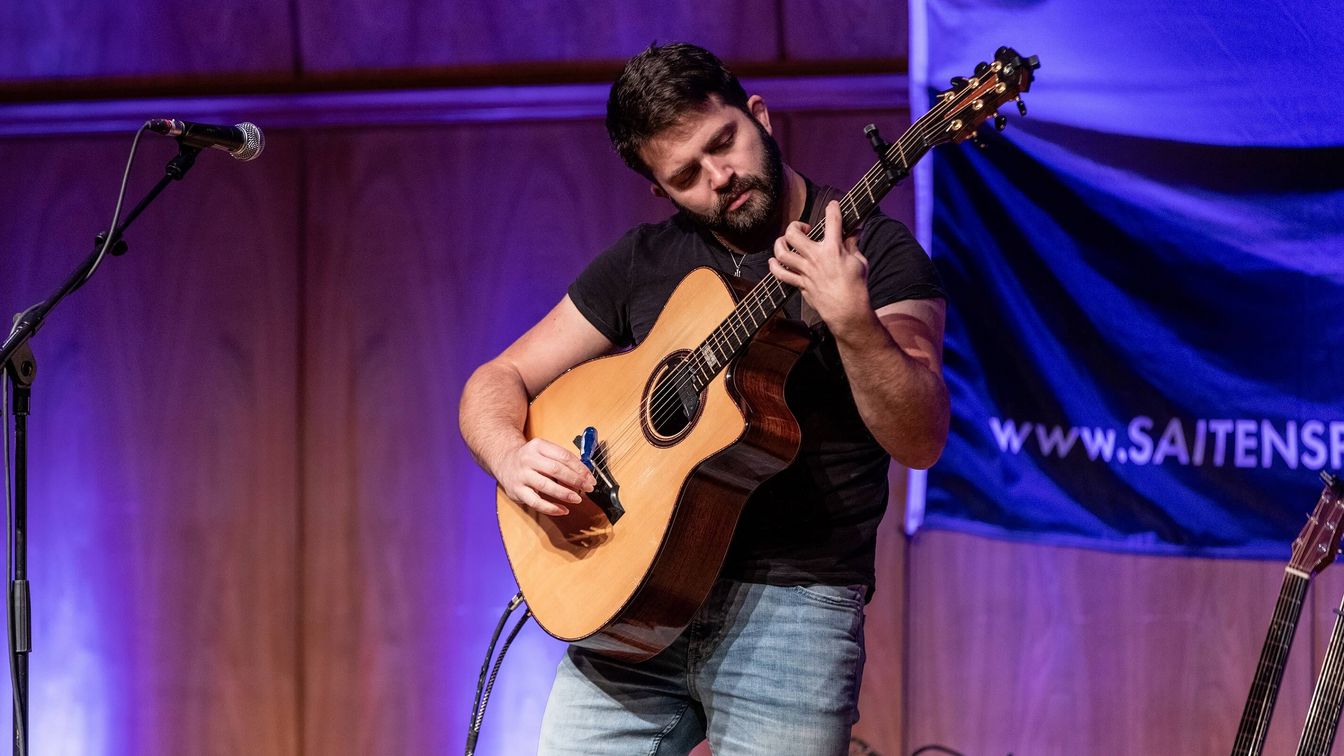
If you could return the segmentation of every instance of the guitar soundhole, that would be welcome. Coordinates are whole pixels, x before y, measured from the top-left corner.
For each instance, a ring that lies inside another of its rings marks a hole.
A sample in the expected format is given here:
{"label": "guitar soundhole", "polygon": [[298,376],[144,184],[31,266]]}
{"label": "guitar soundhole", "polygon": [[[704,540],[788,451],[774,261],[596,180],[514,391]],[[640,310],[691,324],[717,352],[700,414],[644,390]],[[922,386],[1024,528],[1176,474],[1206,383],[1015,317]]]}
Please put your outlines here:
{"label": "guitar soundhole", "polygon": [[653,445],[664,446],[674,444],[685,435],[698,417],[703,405],[703,394],[689,394],[690,378],[684,366],[688,351],[683,350],[667,355],[654,372],[645,388],[642,404],[642,423],[647,438]]}

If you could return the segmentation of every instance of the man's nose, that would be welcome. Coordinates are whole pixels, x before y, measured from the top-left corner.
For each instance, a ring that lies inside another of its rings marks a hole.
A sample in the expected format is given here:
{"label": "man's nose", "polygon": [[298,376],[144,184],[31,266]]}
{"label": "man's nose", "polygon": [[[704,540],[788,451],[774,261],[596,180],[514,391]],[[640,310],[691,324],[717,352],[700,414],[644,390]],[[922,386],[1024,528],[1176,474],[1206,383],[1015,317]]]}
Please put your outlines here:
{"label": "man's nose", "polygon": [[727,163],[716,161],[709,161],[707,168],[707,175],[711,183],[711,187],[717,192],[730,185],[735,172]]}

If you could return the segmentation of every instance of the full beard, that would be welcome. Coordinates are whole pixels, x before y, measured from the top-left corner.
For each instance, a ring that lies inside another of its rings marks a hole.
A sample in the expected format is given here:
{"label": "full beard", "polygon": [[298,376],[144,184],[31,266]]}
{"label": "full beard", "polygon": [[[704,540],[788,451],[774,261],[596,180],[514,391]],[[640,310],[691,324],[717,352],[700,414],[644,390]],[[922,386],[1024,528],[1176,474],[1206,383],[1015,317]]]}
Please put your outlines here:
{"label": "full beard", "polygon": [[[733,246],[746,251],[754,251],[770,246],[780,234],[782,227],[782,199],[785,189],[785,179],[781,153],[775,140],[757,123],[762,143],[762,171],[758,174],[734,175],[728,184],[719,191],[716,206],[709,214],[697,213],[679,205],[679,209],[696,222],[702,225]],[[749,189],[754,193],[739,207],[730,210],[731,204]]]}

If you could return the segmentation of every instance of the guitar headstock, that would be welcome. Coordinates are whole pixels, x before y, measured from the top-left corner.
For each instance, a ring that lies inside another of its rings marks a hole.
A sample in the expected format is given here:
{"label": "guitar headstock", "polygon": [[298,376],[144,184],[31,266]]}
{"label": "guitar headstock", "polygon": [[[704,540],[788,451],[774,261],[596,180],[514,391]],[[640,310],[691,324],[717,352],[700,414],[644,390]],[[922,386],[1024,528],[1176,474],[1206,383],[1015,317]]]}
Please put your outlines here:
{"label": "guitar headstock", "polygon": [[1000,107],[1015,100],[1021,116],[1026,116],[1026,108],[1019,95],[1028,91],[1034,78],[1034,71],[1040,66],[1037,56],[1024,58],[1011,48],[1001,46],[996,53],[993,62],[977,64],[973,77],[957,77],[952,80],[952,88],[939,94],[937,103],[921,120],[930,119],[931,123],[922,130],[927,148],[947,143],[958,142],[974,137],[979,126],[992,118],[996,129],[1001,130],[1006,126],[1006,117],[997,113]]}
{"label": "guitar headstock", "polygon": [[1309,575],[1315,575],[1333,562],[1339,549],[1341,538],[1341,523],[1344,519],[1344,481],[1322,472],[1322,477],[1326,485],[1306,525],[1293,543],[1289,567]]}

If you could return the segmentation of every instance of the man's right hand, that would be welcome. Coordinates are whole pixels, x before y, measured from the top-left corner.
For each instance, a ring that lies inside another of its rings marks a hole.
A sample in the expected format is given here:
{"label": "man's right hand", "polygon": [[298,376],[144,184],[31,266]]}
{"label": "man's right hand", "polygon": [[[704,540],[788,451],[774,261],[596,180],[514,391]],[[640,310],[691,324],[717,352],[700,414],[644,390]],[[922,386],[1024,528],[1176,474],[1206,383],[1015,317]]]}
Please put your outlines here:
{"label": "man's right hand", "polygon": [[562,516],[570,512],[564,503],[576,504],[581,501],[581,494],[592,491],[597,480],[574,453],[551,442],[539,438],[528,441],[504,456],[493,471],[495,478],[506,495],[514,501],[550,516]]}

